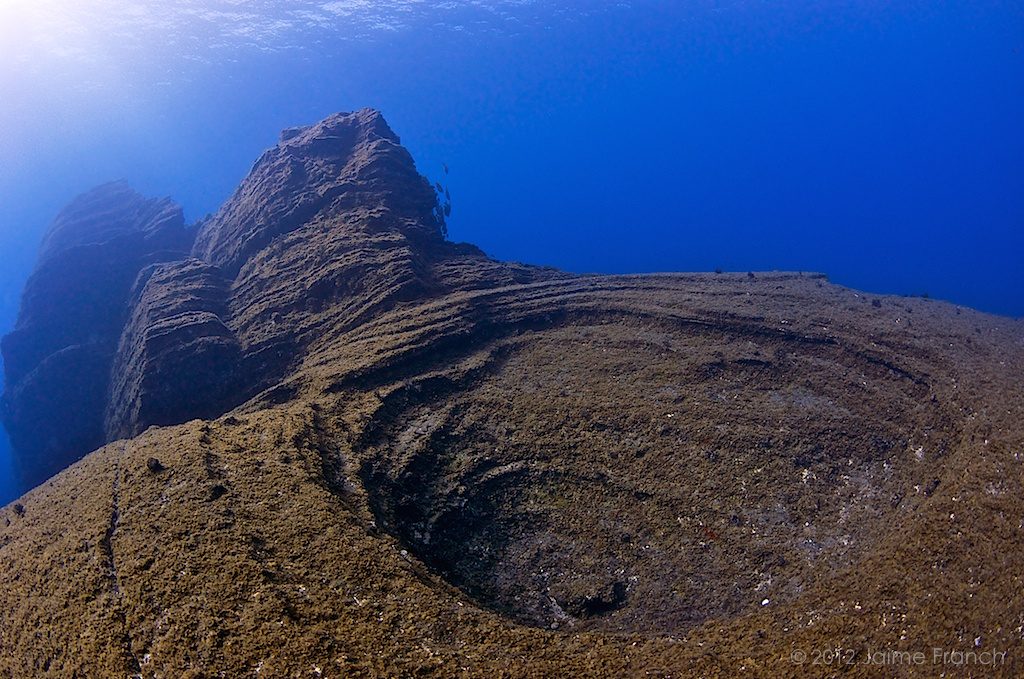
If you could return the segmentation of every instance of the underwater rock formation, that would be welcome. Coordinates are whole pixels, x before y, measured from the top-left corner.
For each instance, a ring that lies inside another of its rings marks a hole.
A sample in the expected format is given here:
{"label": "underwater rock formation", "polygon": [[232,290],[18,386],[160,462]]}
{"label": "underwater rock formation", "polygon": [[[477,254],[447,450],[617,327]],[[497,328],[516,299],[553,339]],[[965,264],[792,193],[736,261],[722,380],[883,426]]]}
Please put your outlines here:
{"label": "underwater rock formation", "polygon": [[313,126],[286,131],[277,146],[263,154],[237,190],[217,214],[199,230],[193,254],[233,275],[277,237],[316,222],[344,223],[357,210],[376,220],[375,224],[360,224],[367,231],[419,232],[426,238],[439,238],[438,228],[430,214],[437,201],[428,181],[417,172],[412,159],[378,111],[366,109],[355,113],[334,115]]}
{"label": "underwater rock formation", "polygon": [[36,268],[26,285],[15,330],[2,339],[6,386],[2,406],[3,420],[16,453],[16,464],[24,484],[32,487],[105,442],[104,409],[114,357],[125,320],[132,286],[140,271],[154,262],[170,261],[187,256],[194,235],[186,229],[181,209],[169,200],[147,200],[120,182],[101,186],[76,199],[60,213],[43,241]]}
{"label": "underwater rock formation", "polygon": [[8,386],[3,414],[25,484],[32,487],[107,441],[133,436],[148,427],[215,416],[274,385],[301,359],[307,345],[328,333],[347,329],[397,304],[456,290],[521,282],[559,275],[550,270],[494,262],[473,246],[447,243],[432,213],[436,195],[378,112],[364,109],[283,134],[281,143],[263,155],[225,206],[202,224],[186,229],[180,207],[168,200],[146,200],[121,183],[103,186],[77,199],[61,213],[45,238],[37,267],[26,288],[16,330],[2,341]]}
{"label": "underwater rock formation", "polygon": [[[75,413],[87,391],[90,441],[109,442],[0,512],[0,674],[106,676],[454,676],[801,676],[793,651],[906,648],[1009,651],[995,676],[1019,674],[1024,508],[1024,324],[928,300],[870,296],[829,284],[822,276],[791,273],[587,276],[494,261],[470,245],[448,243],[433,216],[436,198],[378,112],[362,111],[287,131],[218,213],[185,235],[174,256],[135,257],[112,289],[118,296],[94,361],[61,317],[40,314],[46,259],[27,288],[19,330],[3,344],[13,378],[5,415],[25,460],[44,452],[55,470],[87,452],[86,440],[54,439],[42,414],[33,419],[45,451],[15,414],[52,407]],[[124,229],[99,227],[99,211],[71,242],[110,240]],[[846,668],[851,676],[874,674],[863,662]],[[67,303],[54,291],[47,305]]]}

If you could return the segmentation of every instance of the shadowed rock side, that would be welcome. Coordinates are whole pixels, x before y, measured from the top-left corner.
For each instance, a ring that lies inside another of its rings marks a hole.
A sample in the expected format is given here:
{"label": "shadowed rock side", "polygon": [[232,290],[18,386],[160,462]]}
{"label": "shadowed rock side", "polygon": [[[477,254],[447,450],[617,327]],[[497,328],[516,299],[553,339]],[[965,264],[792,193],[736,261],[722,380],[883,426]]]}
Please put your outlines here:
{"label": "shadowed rock side", "polygon": [[211,417],[220,414],[235,396],[230,390],[236,386],[240,347],[232,332],[221,319],[226,316],[229,283],[217,268],[190,258],[186,261],[156,265],[140,274],[132,300],[133,311],[122,336],[114,368],[106,417],[106,435],[108,440],[133,437],[149,424],[175,424],[194,417]]}
{"label": "shadowed rock side", "polygon": [[16,453],[16,466],[26,486],[35,485],[103,443],[103,412],[113,359],[128,310],[128,301],[134,281],[141,269],[152,263],[183,258],[190,248],[193,235],[185,226],[181,210],[170,201],[145,199],[121,183],[104,185],[78,198],[60,213],[44,240],[36,269],[25,286],[16,329],[2,340],[7,387],[3,397],[3,420]]}
{"label": "shadowed rock side", "polygon": [[[1024,402],[1024,325],[933,301],[867,296],[799,274],[582,277],[490,261],[472,247],[447,244],[403,203],[385,200],[371,209],[339,202],[246,252],[207,232],[193,259],[150,267],[139,277],[118,353],[107,424],[109,437],[139,432],[139,423],[186,417],[189,383],[242,400],[219,417],[152,429],[97,450],[0,513],[0,674],[72,676],[807,676],[792,654],[840,646],[855,652],[843,675],[878,676],[864,654],[877,649],[1007,651],[985,675],[1013,677],[1024,671],[1024,585],[1017,567],[1024,556]],[[286,146],[350,120],[362,128],[380,117],[363,112],[284,134]],[[202,228],[237,230],[229,207]]]}

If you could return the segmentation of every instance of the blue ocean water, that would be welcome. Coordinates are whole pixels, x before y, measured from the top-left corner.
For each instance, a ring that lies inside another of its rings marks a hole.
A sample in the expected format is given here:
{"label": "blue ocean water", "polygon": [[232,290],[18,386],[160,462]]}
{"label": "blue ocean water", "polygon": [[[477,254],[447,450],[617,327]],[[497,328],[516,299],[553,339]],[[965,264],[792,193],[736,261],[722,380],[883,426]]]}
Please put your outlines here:
{"label": "blue ocean water", "polygon": [[[9,0],[0,9],[0,333],[11,328],[40,237],[57,210],[76,194],[109,179],[124,178],[145,194],[174,196],[192,220],[216,209],[281,129],[364,106],[380,108],[427,175],[437,178],[446,162],[453,199],[450,237],[474,242],[494,256],[593,272],[784,269],[826,272],[834,282],[878,293],[923,294],[999,314],[1024,316],[1024,45],[1024,5],[999,0],[874,3],[856,1],[574,2],[515,0],[274,2],[188,1],[123,3]],[[4,443],[0,443],[0,503],[16,496]]]}

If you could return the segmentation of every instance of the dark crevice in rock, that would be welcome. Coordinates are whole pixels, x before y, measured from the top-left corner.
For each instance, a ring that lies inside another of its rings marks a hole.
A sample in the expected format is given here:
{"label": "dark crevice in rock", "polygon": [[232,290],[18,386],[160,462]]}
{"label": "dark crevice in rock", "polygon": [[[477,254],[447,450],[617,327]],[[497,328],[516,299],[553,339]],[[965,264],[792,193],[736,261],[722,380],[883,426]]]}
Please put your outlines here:
{"label": "dark crevice in rock", "polygon": [[114,464],[111,494],[111,513],[107,528],[100,541],[100,545],[106,564],[110,590],[115,602],[114,614],[122,631],[121,644],[123,649],[126,669],[129,674],[138,674],[141,670],[141,664],[133,648],[129,625],[128,625],[120,574],[117,565],[114,543],[120,523],[121,463],[125,446],[122,446],[120,454]]}

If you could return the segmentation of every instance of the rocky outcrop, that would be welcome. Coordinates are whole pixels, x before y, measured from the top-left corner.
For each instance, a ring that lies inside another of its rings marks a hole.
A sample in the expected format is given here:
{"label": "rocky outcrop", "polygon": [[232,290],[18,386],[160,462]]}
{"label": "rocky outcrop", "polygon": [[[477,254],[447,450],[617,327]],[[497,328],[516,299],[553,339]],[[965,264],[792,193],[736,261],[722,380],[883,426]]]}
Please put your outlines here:
{"label": "rocky outcrop", "polygon": [[400,304],[433,297],[452,291],[560,277],[556,271],[493,261],[474,246],[447,242],[435,214],[437,196],[379,112],[367,109],[333,116],[313,126],[284,131],[280,144],[262,155],[234,195],[199,231],[193,255],[220,267],[234,276],[228,323],[241,342],[247,396],[277,383],[303,356],[307,347],[329,335],[358,325]]}
{"label": "rocky outcrop", "polygon": [[186,229],[181,210],[169,200],[147,200],[122,183],[104,185],[78,198],[60,213],[43,241],[36,269],[26,284],[15,330],[2,340],[7,389],[3,398],[3,420],[16,453],[15,460],[23,482],[31,487],[104,442],[103,412],[113,359],[129,308],[130,291],[141,269],[155,262],[182,259],[191,247],[192,233]]}
{"label": "rocky outcrop", "polygon": [[[865,296],[806,275],[589,277],[461,291],[398,306],[359,326],[324,337],[280,384],[219,419],[158,428],[106,446],[0,512],[0,675],[176,676],[184,670],[198,676],[349,676],[716,676],[799,677],[791,650],[824,648],[837,640],[858,650],[944,644],[951,648],[1007,650],[1007,660],[986,675],[1020,677],[1024,645],[1011,621],[1019,617],[1022,487],[1024,329],[1017,323],[930,301]],[[850,664],[849,676],[877,676],[874,666]]]}
{"label": "rocky outcrop", "polygon": [[[33,485],[107,441],[132,436],[149,427],[216,415],[275,385],[302,361],[307,347],[326,336],[353,327],[401,304],[459,291],[561,277],[556,271],[493,261],[472,245],[448,243],[436,216],[436,194],[378,111],[334,115],[313,126],[286,131],[278,145],[261,156],[239,188],[217,213],[194,229],[185,228],[180,208],[168,200],[146,200],[121,183],[107,185],[79,198],[61,213],[45,238],[37,269],[27,286],[17,329],[3,341],[8,388],[4,416],[26,484]],[[57,426],[51,416],[56,411],[73,426]]]}
{"label": "rocky outcrop", "polygon": [[377,110],[365,109],[352,114],[336,114],[315,125],[286,131],[277,146],[263,154],[242,184],[215,217],[202,227],[195,242],[194,254],[234,275],[244,264],[276,238],[315,221],[330,220],[357,209],[362,213],[362,227],[378,231],[399,229],[405,232],[420,232],[424,237],[440,239],[440,227],[432,215],[437,200],[427,180],[417,172],[412,159]]}

